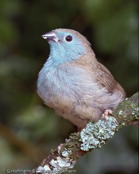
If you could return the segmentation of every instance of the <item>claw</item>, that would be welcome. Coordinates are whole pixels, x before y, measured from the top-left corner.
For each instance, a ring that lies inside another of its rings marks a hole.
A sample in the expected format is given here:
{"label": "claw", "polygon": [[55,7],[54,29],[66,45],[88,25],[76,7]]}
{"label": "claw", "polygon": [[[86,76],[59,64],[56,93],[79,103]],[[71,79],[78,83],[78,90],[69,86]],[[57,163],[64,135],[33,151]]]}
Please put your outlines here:
{"label": "claw", "polygon": [[105,119],[107,122],[108,118],[108,115],[112,115],[112,110],[108,109],[106,109],[104,113],[102,115],[102,119]]}

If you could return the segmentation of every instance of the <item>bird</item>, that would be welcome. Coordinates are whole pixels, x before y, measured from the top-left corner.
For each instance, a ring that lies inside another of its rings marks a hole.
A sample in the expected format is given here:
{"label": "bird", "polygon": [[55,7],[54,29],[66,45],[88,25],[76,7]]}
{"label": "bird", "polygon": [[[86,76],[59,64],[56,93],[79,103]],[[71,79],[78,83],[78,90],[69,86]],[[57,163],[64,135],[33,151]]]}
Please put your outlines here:
{"label": "bird", "polygon": [[81,130],[86,127],[86,124],[91,121],[97,122],[104,115],[110,113],[118,106],[118,104],[126,98],[126,94],[124,90],[119,83],[115,80],[113,76],[107,68],[102,64],[98,61],[92,48],[91,49],[91,45],[85,36],[76,31],[72,29],[67,29],[59,28],[48,32],[42,35],[43,39],[47,40],[50,47],[50,51],[49,56],[43,66],[38,75],[37,86],[37,92],[40,97],[44,102],[44,104],[54,109],[57,114],[67,119],[75,125]]}

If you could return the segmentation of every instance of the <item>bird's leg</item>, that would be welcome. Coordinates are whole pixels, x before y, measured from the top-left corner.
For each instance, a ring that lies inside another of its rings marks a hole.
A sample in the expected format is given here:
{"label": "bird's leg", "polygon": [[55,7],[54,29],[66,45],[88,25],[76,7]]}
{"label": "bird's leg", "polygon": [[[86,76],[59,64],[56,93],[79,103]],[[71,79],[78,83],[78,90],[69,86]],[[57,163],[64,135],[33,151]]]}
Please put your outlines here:
{"label": "bird's leg", "polygon": [[102,115],[102,119],[105,119],[107,122],[108,118],[108,115],[112,115],[112,110],[108,109],[106,109],[104,113]]}

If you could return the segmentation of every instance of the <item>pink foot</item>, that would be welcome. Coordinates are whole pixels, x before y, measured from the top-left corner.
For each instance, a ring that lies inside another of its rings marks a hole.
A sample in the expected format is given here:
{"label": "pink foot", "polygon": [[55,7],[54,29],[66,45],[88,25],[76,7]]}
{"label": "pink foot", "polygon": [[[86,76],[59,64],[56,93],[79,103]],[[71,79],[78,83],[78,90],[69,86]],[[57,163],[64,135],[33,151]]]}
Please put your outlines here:
{"label": "pink foot", "polygon": [[108,115],[112,115],[112,110],[108,109],[106,109],[104,113],[102,115],[102,119],[105,118],[103,119],[108,120]]}
{"label": "pink foot", "polygon": [[62,148],[63,144],[61,144],[57,147],[58,153],[59,154],[60,154],[61,146]]}
{"label": "pink foot", "polygon": [[[60,153],[60,151],[63,145],[62,142],[57,148],[59,155]],[[71,140],[69,139],[65,139],[65,142],[69,142]]]}

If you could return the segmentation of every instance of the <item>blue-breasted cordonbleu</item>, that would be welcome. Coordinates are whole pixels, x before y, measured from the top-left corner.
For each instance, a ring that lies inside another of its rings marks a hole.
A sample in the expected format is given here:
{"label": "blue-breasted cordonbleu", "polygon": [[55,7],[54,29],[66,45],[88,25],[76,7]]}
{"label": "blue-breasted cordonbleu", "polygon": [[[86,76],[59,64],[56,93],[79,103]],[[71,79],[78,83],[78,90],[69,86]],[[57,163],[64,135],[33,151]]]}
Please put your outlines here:
{"label": "blue-breasted cordonbleu", "polygon": [[98,62],[92,49],[90,44],[86,38],[78,32],[74,30],[68,29],[55,29],[41,36],[47,40],[50,46],[50,52],[49,57],[43,67],[39,73],[37,85],[39,95],[42,99],[46,105],[52,108],[60,115],[69,120],[73,123],[80,129],[84,128],[88,121],[92,120],[96,121],[101,118],[102,115],[107,108],[112,110],[124,99],[126,95],[123,89],[120,85],[114,78],[107,68]]}

